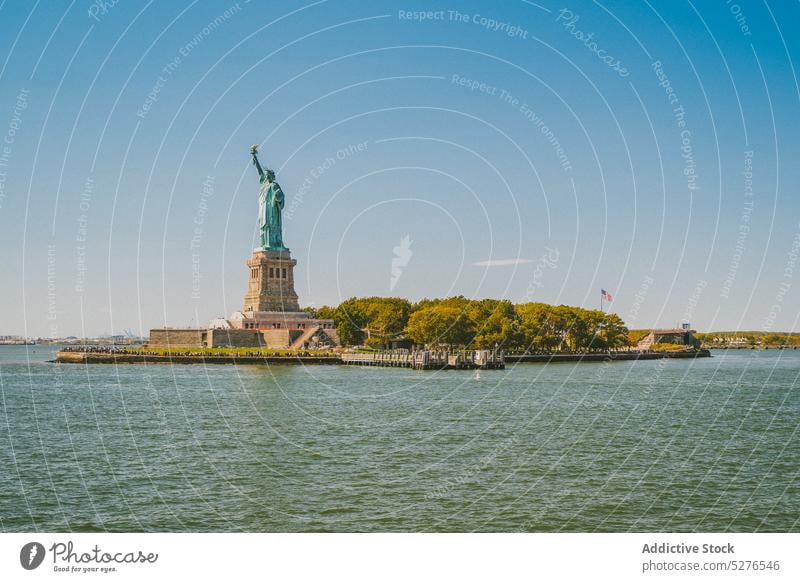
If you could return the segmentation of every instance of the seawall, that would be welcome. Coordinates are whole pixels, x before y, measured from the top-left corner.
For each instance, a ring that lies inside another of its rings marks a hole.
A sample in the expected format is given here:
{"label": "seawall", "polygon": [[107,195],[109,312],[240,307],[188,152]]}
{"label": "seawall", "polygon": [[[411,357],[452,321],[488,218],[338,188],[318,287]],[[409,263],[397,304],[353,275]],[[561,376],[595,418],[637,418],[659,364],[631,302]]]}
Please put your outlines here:
{"label": "seawall", "polygon": [[604,353],[564,354],[509,355],[505,355],[506,364],[525,363],[546,363],[569,362],[592,362],[638,360],[677,359],[689,359],[711,357],[710,351],[706,349],[701,349],[696,351],[678,352],[626,352]]}
{"label": "seawall", "polygon": [[[341,356],[239,356],[234,354],[221,356],[213,355],[154,355],[150,354],[67,351],[58,351],[56,361],[62,363],[95,364],[268,364],[338,365],[343,364]],[[505,355],[506,364],[527,363],[592,362],[636,360],[675,359],[711,357],[710,350],[702,349],[694,352],[626,352],[604,353],[563,354]]]}
{"label": "seawall", "polygon": [[341,364],[339,356],[242,356],[228,355],[224,356],[202,355],[154,355],[136,354],[59,351],[56,356],[56,361],[62,363],[105,364],[315,364]]}

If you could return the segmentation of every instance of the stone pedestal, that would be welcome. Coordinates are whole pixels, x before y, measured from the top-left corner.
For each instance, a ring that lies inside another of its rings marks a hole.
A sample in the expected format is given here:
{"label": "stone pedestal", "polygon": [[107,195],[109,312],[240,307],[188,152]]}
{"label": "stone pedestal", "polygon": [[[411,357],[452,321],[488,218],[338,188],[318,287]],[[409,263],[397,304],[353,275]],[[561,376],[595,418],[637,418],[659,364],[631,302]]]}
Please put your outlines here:
{"label": "stone pedestal", "polygon": [[267,250],[265,251],[254,251],[251,258],[247,263],[250,270],[250,275],[248,287],[244,302],[244,313],[246,317],[253,312],[299,312],[298,294],[295,292],[293,270],[296,263],[288,250],[283,251]]}

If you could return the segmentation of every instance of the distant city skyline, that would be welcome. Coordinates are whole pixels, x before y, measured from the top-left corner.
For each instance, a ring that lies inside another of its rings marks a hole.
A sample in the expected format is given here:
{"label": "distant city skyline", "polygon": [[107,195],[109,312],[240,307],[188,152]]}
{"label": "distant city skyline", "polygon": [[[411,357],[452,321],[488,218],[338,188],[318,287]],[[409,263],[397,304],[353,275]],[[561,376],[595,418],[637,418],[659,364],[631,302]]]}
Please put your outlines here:
{"label": "distant city skyline", "polygon": [[258,178],[248,150],[256,142],[263,165],[275,170],[286,197],[282,238],[298,262],[294,273],[301,306],[334,305],[351,296],[443,297],[453,295],[599,307],[601,288],[614,295],[608,307],[633,328],[672,327],[688,320],[698,331],[795,332],[800,314],[800,212],[798,152],[800,89],[797,72],[800,5],[779,3],[647,3],[459,2],[457,6],[424,2],[258,2],[200,3],[80,2],[63,6],[10,0],[0,6],[0,260],[3,284],[0,335],[31,337],[97,336],[129,330],[144,337],[153,326],[199,325],[241,309],[248,276],[246,261],[257,242]]}

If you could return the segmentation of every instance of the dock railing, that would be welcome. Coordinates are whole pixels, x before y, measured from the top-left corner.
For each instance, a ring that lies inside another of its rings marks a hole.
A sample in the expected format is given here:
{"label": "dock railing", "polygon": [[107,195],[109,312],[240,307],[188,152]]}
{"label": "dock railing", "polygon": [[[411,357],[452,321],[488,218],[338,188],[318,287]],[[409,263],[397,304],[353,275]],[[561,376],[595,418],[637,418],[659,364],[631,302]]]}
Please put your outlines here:
{"label": "dock railing", "polygon": [[406,367],[416,369],[475,369],[479,368],[492,369],[502,369],[505,363],[503,355],[489,350],[467,350],[457,351],[435,350],[418,350],[410,352],[383,352],[361,353],[345,353],[340,356],[343,364],[366,366],[393,367]]}

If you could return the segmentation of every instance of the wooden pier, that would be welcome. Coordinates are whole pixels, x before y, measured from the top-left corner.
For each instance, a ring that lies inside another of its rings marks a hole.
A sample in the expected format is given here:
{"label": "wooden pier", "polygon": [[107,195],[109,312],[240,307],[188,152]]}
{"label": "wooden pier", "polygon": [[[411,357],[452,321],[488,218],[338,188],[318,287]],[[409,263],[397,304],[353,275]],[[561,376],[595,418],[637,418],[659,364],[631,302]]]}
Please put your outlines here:
{"label": "wooden pier", "polygon": [[417,370],[486,369],[504,369],[505,365],[504,356],[489,350],[463,351],[456,352],[438,351],[427,351],[401,352],[345,353],[341,355],[341,364],[348,365],[386,367],[398,367],[411,368]]}

